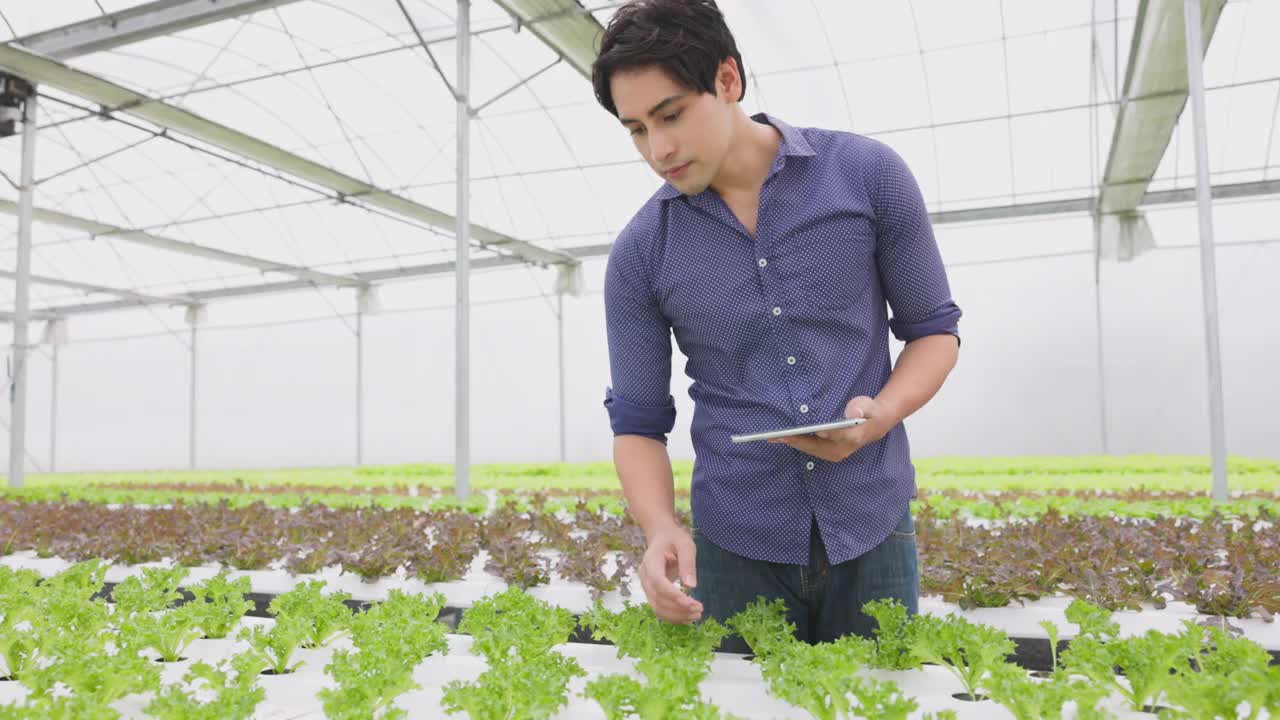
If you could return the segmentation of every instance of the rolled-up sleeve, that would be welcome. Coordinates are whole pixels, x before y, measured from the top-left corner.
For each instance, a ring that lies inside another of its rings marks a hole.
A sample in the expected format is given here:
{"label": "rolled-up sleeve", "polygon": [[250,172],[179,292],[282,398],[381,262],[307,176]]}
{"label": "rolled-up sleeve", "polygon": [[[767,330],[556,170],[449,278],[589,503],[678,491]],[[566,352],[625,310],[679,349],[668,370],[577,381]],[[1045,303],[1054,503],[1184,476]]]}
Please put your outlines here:
{"label": "rolled-up sleeve", "polygon": [[612,387],[606,388],[604,402],[614,435],[641,435],[665,443],[675,423],[676,411],[673,397],[670,393],[672,352],[669,323],[659,308],[651,288],[647,262],[641,252],[640,239],[632,236],[635,228],[628,228],[618,239],[609,257],[604,283],[606,322]]}
{"label": "rolled-up sleeve", "polygon": [[960,339],[958,325],[962,313],[952,297],[947,276],[918,183],[902,158],[885,144],[871,194],[876,216],[876,260],[882,287],[891,311],[889,327],[897,339],[906,343],[928,335],[949,334]]}

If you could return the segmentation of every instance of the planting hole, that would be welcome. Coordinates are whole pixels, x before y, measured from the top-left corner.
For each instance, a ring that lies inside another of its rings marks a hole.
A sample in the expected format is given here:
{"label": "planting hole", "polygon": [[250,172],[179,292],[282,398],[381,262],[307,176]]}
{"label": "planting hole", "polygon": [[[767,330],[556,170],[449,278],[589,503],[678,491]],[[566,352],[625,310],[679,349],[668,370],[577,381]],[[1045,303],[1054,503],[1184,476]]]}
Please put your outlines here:
{"label": "planting hole", "polygon": [[988,699],[988,696],[978,695],[971,695],[967,693],[953,693],[952,697],[959,700],[970,702],[980,702]]}

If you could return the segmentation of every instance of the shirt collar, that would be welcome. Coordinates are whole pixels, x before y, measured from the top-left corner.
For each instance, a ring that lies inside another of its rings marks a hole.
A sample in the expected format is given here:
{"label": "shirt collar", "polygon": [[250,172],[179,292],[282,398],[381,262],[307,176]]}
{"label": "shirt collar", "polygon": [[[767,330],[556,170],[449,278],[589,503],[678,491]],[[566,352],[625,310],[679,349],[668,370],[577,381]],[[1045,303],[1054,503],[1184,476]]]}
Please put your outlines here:
{"label": "shirt collar", "polygon": [[[799,130],[771,115],[762,112],[750,117],[753,121],[769,124],[776,128],[781,133],[782,137],[778,153],[778,158],[770,174],[780,169],[785,158],[791,156],[803,157],[817,155]],[[682,195],[681,191],[668,182],[658,190],[658,197],[662,200],[669,200]]]}

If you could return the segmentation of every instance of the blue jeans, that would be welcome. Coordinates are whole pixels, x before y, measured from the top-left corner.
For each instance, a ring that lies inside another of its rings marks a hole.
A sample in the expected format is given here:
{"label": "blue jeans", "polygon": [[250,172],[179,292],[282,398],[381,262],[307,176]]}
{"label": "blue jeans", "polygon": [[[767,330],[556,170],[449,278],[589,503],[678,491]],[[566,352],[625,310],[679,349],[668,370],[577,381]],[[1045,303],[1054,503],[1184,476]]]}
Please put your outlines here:
{"label": "blue jeans", "polygon": [[[830,565],[815,519],[812,523],[808,566],[748,559],[718,547],[694,527],[692,533],[696,548],[697,584],[690,595],[703,604],[702,619],[713,618],[723,623],[761,595],[768,601],[781,598],[787,607],[787,620],[795,625],[796,638],[809,643],[828,642],[851,633],[871,639],[877,621],[860,611],[864,603],[883,598],[897,599],[913,615],[918,612],[919,580],[914,524],[909,507],[895,529],[883,542],[861,556],[834,566]],[[726,637],[719,648],[720,652],[751,653],[749,646],[735,634]]]}

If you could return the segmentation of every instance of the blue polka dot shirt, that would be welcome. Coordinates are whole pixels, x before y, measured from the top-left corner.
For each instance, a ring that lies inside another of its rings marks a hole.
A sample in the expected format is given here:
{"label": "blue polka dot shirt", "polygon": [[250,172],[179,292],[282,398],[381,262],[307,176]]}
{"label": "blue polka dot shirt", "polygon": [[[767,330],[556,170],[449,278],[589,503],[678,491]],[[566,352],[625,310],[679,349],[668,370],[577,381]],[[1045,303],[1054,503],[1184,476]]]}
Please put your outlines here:
{"label": "blue polka dot shirt", "polygon": [[882,142],[852,133],[794,127],[763,113],[752,118],[778,128],[783,140],[761,191],[756,234],[752,237],[713,189],[688,197],[668,183],[658,190],[623,229],[612,247],[605,276],[605,300],[611,379],[604,401],[614,435],[637,434],[666,442],[677,415],[671,391],[672,335],[685,357],[694,409],[691,430],[696,457],[691,486],[692,522],[709,541],[747,558],[782,563],[808,563],[810,527],[815,518],[832,564],[856,558],[886,539],[917,492],[906,430],[900,423],[882,439],[833,464],[778,443],[732,443],[731,435],[842,419],[847,402],[858,395],[877,396],[891,374],[888,333],[907,343],[933,333],[958,335],[959,317],[917,182],[900,156]]}

